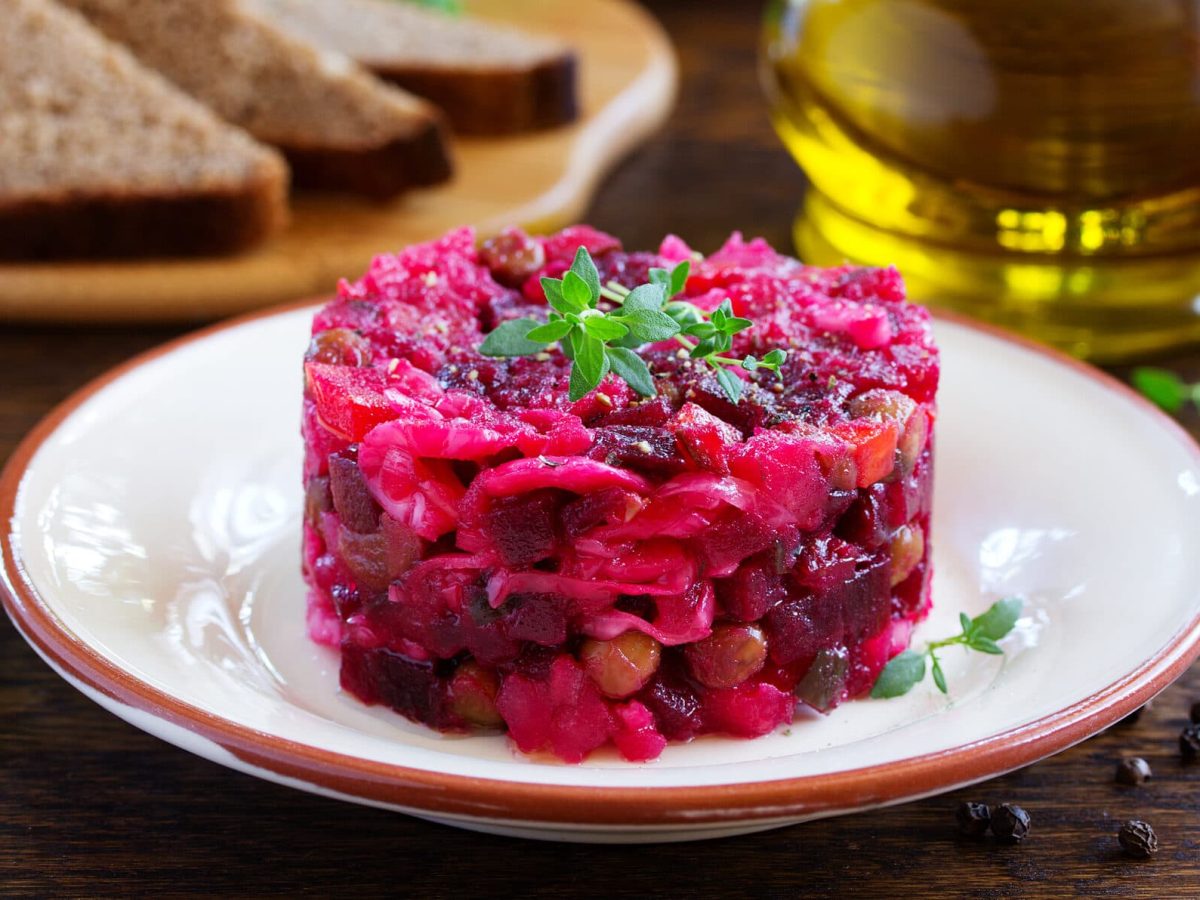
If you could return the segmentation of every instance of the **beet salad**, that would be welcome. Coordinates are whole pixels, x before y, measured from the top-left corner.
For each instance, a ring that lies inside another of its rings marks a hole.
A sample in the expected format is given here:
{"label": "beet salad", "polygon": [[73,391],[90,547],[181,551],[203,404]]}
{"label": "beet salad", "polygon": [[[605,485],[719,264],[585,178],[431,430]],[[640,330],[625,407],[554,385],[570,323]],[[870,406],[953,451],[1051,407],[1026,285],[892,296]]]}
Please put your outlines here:
{"label": "beet salad", "polygon": [[[791,722],[798,703],[822,712],[869,690],[883,666],[904,648],[930,603],[929,522],[938,359],[926,310],[905,301],[902,280],[894,269],[811,268],[737,234],[706,258],[671,236],[655,252],[629,252],[609,236],[582,225],[542,238],[511,230],[478,247],[470,229],[375,259],[361,280],[341,283],[336,298],[316,315],[306,361],[303,423],[306,497],[303,558],[311,637],[341,650],[341,686],[355,696],[442,731],[504,730],[519,749],[575,762],[609,743],[628,761],[652,760],[669,744],[712,733],[751,738]],[[515,336],[497,356],[493,334]]]}

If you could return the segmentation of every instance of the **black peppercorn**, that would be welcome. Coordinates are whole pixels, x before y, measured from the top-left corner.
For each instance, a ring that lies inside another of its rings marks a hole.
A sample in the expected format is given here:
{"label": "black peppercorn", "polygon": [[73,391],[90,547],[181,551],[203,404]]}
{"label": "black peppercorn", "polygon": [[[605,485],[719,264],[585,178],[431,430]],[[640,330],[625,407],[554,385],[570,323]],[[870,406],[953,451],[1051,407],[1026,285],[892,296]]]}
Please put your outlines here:
{"label": "black peppercorn", "polygon": [[1158,851],[1158,843],[1156,835],[1153,829],[1148,823],[1138,820],[1130,820],[1123,824],[1118,835],[1118,840],[1125,853],[1131,856],[1144,859],[1149,858]]}
{"label": "black peppercorn", "polygon": [[996,838],[1007,843],[1020,843],[1028,834],[1030,827],[1030,817],[1024,809],[1018,806],[1010,804],[1002,804],[993,811],[991,818],[991,829]]}
{"label": "black peppercorn", "polygon": [[1149,764],[1143,759],[1139,757],[1126,757],[1121,760],[1116,768],[1115,779],[1117,783],[1125,785],[1138,785],[1151,778],[1152,773]]}
{"label": "black peppercorn", "polygon": [[991,822],[991,815],[989,807],[985,804],[974,802],[963,802],[957,807],[956,816],[960,832],[965,835],[973,837],[979,837],[985,834]]}
{"label": "black peppercorn", "polygon": [[1190,710],[1190,720],[1193,724],[1200,723],[1200,700],[1191,705]]}
{"label": "black peppercorn", "polygon": [[1181,732],[1179,738],[1180,753],[1185,761],[1193,761],[1200,757],[1200,724],[1193,724],[1184,728]]}

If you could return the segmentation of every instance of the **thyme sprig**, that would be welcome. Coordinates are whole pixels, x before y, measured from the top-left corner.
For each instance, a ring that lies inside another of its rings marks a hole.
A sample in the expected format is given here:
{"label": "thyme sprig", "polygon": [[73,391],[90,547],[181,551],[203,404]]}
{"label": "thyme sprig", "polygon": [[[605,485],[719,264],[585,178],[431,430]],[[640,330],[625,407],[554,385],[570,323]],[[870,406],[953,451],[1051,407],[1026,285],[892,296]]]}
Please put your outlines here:
{"label": "thyme sprig", "polygon": [[[528,317],[504,322],[487,335],[479,349],[484,355],[502,357],[534,355],[557,343],[572,362],[569,395],[574,402],[596,388],[611,371],[639,394],[648,398],[657,392],[648,363],[636,352],[642,345],[674,339],[693,360],[712,368],[716,379],[731,402],[738,403],[744,390],[741,380],[730,372],[733,367],[753,372],[761,368],[777,373],[786,358],[786,352],[775,348],[759,359],[751,354],[741,358],[730,355],[734,336],[752,326],[753,321],[736,315],[728,298],[709,314],[687,301],[671,299],[681,294],[690,271],[690,261],[684,260],[671,269],[650,268],[648,282],[630,289],[611,281],[602,286],[593,258],[584,246],[579,247],[569,270],[560,278],[542,277],[541,283],[551,310],[546,323]],[[598,308],[602,298],[612,304],[610,309]]]}
{"label": "thyme sprig", "polygon": [[962,646],[967,649],[993,655],[1001,655],[1005,652],[997,643],[1012,630],[1020,616],[1023,604],[1019,598],[1006,598],[996,602],[980,616],[972,618],[964,613],[959,614],[961,632],[951,637],[929,642],[923,651],[906,650],[892,659],[881,671],[871,692],[873,698],[888,699],[906,694],[925,677],[927,657],[935,686],[944,694],[949,690],[937,651],[954,646]]}

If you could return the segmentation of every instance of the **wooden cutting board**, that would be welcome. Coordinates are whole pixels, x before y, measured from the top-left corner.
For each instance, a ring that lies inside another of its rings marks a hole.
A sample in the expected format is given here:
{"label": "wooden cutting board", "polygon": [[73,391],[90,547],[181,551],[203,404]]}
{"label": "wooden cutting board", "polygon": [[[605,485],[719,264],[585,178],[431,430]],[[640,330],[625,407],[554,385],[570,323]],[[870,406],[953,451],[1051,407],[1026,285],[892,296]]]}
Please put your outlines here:
{"label": "wooden cutting board", "polygon": [[293,199],[291,224],[282,234],[253,252],[232,257],[105,263],[0,264],[0,320],[69,322],[188,321],[210,319],[330,291],[340,277],[357,277],[375,254],[439,235],[453,227],[470,223],[485,235],[511,223],[533,230],[550,230],[580,218],[605,171],[667,118],[674,96],[678,73],[670,43],[660,26],[641,8],[625,0],[474,0],[467,5],[470,13],[563,37],[579,50],[582,117],[572,126],[511,138],[455,140],[456,177],[446,186],[411,194],[387,206],[334,196],[300,195]]}

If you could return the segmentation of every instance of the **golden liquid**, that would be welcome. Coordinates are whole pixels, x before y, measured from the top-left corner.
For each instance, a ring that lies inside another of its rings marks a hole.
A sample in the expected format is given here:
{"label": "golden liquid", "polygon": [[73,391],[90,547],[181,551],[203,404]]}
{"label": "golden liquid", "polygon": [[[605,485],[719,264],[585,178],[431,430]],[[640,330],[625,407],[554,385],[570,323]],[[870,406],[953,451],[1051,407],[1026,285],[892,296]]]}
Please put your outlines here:
{"label": "golden liquid", "polygon": [[987,318],[1092,358],[1117,359],[1200,340],[1200,0],[777,0],[768,7],[764,60],[775,126],[813,184],[795,230],[800,255],[812,263],[894,264],[903,272],[913,298]]}

